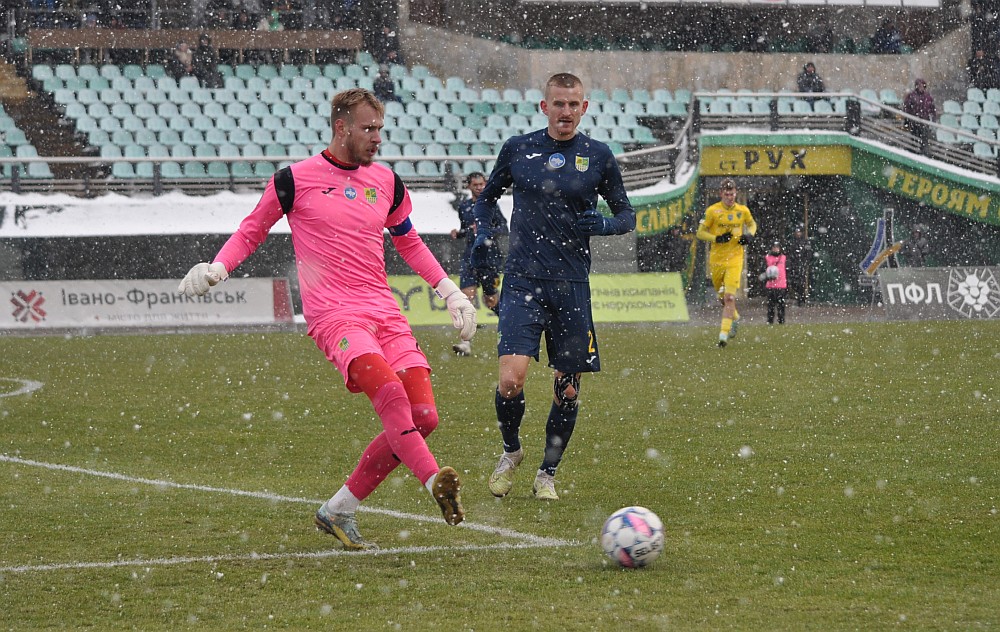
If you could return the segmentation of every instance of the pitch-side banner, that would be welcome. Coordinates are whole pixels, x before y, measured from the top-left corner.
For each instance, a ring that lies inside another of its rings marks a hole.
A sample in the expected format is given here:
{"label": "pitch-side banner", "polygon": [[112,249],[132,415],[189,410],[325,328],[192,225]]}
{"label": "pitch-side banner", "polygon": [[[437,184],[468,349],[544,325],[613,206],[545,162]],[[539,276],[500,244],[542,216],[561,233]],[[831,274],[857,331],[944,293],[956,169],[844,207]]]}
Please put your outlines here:
{"label": "pitch-side banner", "polygon": [[50,328],[92,327],[97,328],[267,324],[293,321],[293,316],[288,279],[259,278],[255,279],[232,278],[214,287],[203,297],[189,298],[177,291],[178,280],[127,280],[31,281],[0,282],[0,291],[9,298],[5,312],[0,315],[0,330],[38,330]]}
{"label": "pitch-side banner", "polygon": [[878,274],[884,304],[889,318],[899,320],[956,319],[1000,319],[1000,267],[982,267],[926,268],[889,268],[880,270]]}
{"label": "pitch-side banner", "polygon": [[[590,277],[594,322],[656,322],[671,321],[684,322],[689,319],[680,273],[637,273],[633,274],[595,274]],[[444,301],[438,298],[427,284],[418,276],[389,276],[389,283],[404,314],[412,325],[442,325],[451,323]],[[497,316],[483,306],[477,297],[476,302],[478,321],[484,324],[497,324]]]}

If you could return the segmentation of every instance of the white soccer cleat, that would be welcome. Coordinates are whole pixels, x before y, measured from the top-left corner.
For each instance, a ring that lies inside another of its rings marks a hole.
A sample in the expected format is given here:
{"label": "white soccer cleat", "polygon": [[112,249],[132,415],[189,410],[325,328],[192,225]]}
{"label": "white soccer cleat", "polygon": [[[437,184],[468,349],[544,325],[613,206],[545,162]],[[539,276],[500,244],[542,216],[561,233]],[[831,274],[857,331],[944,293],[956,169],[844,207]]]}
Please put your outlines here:
{"label": "white soccer cleat", "polygon": [[538,500],[558,500],[559,498],[556,492],[554,484],[554,476],[551,475],[539,469],[533,485],[533,493]]}
{"label": "white soccer cleat", "polygon": [[454,352],[459,356],[463,356],[463,357],[471,355],[471,341],[462,341],[457,343],[452,346]]}
{"label": "white soccer cleat", "polygon": [[512,453],[504,452],[496,468],[489,478],[488,483],[489,491],[496,497],[503,497],[507,495],[512,488],[514,475],[518,466],[522,461],[524,457],[523,449],[519,449]]}

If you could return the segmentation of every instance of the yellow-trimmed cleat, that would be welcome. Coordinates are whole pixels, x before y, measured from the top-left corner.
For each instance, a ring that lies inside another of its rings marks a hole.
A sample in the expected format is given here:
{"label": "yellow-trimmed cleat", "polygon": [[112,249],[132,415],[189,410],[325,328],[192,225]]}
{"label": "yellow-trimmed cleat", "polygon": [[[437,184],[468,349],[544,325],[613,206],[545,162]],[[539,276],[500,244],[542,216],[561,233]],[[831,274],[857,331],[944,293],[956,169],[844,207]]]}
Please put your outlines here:
{"label": "yellow-trimmed cleat", "polygon": [[533,493],[536,498],[540,500],[554,501],[559,499],[555,489],[554,480],[554,476],[539,470],[534,481],[533,488]]}
{"label": "yellow-trimmed cleat", "polygon": [[354,513],[329,513],[324,505],[315,514],[315,524],[317,529],[334,536],[342,543],[345,548],[354,550],[377,549],[377,545],[364,539],[359,532]]}
{"label": "yellow-trimmed cleat", "polygon": [[518,466],[522,461],[524,457],[523,449],[519,449],[513,453],[504,452],[497,466],[488,479],[488,486],[490,493],[496,497],[503,497],[509,493],[512,488],[514,475]]}

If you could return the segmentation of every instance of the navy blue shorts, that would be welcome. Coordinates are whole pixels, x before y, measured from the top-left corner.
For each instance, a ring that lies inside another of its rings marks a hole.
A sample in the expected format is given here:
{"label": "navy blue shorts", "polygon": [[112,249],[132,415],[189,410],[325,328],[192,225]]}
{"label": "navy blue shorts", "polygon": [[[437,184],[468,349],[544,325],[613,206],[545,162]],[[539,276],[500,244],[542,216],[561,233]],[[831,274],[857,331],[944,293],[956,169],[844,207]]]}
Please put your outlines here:
{"label": "navy blue shorts", "polygon": [[533,279],[508,275],[504,279],[500,300],[498,355],[524,355],[539,359],[541,337],[545,338],[549,366],[564,373],[598,372],[600,368],[597,339],[593,324],[589,283]]}

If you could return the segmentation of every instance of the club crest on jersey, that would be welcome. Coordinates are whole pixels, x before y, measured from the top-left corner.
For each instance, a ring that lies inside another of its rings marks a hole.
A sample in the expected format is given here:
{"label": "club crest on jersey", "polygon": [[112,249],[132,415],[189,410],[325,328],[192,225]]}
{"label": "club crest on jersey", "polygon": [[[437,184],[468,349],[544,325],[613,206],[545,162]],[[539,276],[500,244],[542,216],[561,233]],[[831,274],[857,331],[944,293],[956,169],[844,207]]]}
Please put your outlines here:
{"label": "club crest on jersey", "polygon": [[344,337],[339,341],[338,346],[341,351],[345,351],[350,347],[349,343],[348,338]]}
{"label": "club crest on jersey", "polygon": [[575,167],[577,171],[582,172],[586,172],[589,167],[589,157],[576,155],[575,160]]}
{"label": "club crest on jersey", "polygon": [[727,220],[730,221],[734,221],[734,215],[733,213],[729,213],[727,216]]}
{"label": "club crest on jersey", "polygon": [[357,190],[352,187],[347,187],[344,191],[344,195],[348,200],[354,200],[357,196]]}
{"label": "club crest on jersey", "polygon": [[549,167],[553,169],[557,169],[561,168],[566,164],[566,160],[562,153],[554,153],[549,157],[548,162]]}
{"label": "club crest on jersey", "polygon": [[377,192],[375,188],[365,188],[364,191],[366,201],[370,204],[375,204],[377,201]]}

